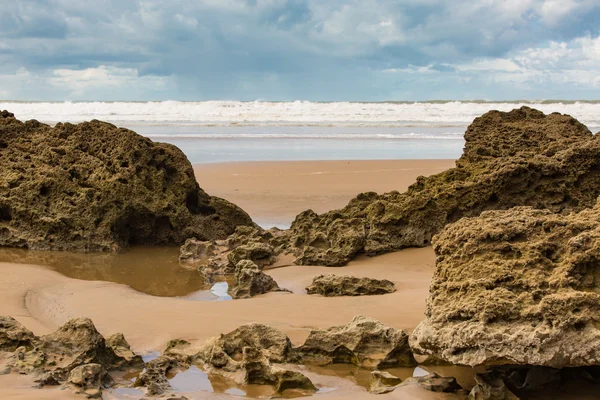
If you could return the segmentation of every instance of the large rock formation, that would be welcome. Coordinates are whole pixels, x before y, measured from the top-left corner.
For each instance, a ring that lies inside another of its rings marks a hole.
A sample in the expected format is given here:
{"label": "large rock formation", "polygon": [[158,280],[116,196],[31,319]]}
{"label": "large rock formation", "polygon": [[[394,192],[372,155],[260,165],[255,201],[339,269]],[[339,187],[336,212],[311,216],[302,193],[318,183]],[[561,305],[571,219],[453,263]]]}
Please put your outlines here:
{"label": "large rock formation", "polygon": [[111,251],[123,248],[130,244],[182,244],[189,236],[205,240],[225,238],[241,225],[253,225],[250,217],[236,206],[222,199],[209,196],[197,184],[191,164],[179,149],[169,144],[156,143],[129,130],[96,120],[79,124],[60,123],[53,127],[34,121],[21,122],[8,112],[1,112],[0,117],[0,236],[0,246],[24,247],[32,249],[95,251]]}
{"label": "large rock formation", "polygon": [[[437,255],[436,268],[431,284],[426,313],[427,318],[411,334],[411,346],[416,353],[433,354],[451,363],[465,365],[523,365],[561,368],[600,365],[600,236],[600,203],[593,208],[565,215],[527,207],[516,207],[509,210],[484,212],[479,217],[465,218],[446,227],[434,240],[434,249]],[[579,182],[573,189],[582,190],[585,182]]]}
{"label": "large rock formation", "polygon": [[308,294],[319,294],[326,297],[344,296],[382,295],[395,292],[396,290],[393,282],[385,279],[381,280],[365,277],[343,276],[329,274],[327,275],[319,275],[314,278],[310,286],[306,288]]}
{"label": "large rock formation", "polygon": [[278,234],[278,246],[272,246],[276,254],[286,253],[293,254],[296,264],[342,266],[358,254],[376,255],[409,247],[420,247],[429,245],[433,236],[446,225],[463,217],[476,216],[485,210],[504,209],[522,205],[564,213],[591,207],[600,193],[600,141],[586,127],[570,116],[556,113],[547,115],[526,106],[509,112],[491,111],[476,119],[466,130],[464,152],[454,168],[430,177],[421,177],[403,193],[393,192],[380,195],[373,193],[358,194],[346,207],[319,215],[309,210],[298,215],[289,230]]}
{"label": "large rock formation", "polygon": [[305,363],[325,365],[335,363],[346,363],[369,368],[402,367],[409,367],[417,365],[408,344],[408,336],[404,331],[384,326],[381,322],[364,316],[356,316],[347,325],[334,327],[324,330],[312,330],[304,344],[297,349]]}

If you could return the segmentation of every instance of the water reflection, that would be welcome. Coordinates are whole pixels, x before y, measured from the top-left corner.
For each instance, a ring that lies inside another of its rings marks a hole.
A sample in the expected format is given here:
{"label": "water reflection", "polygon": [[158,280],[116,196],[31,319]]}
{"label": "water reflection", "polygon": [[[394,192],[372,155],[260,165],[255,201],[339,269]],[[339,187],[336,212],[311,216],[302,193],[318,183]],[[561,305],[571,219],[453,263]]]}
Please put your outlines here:
{"label": "water reflection", "polygon": [[[227,291],[227,283],[216,287],[217,292],[211,295],[210,291],[216,282],[206,282],[204,276],[195,270],[191,270],[181,267],[178,262],[179,252],[179,247],[134,247],[122,253],[83,253],[40,251],[6,248],[0,248],[0,262],[8,262],[41,265],[74,279],[113,282],[126,285],[138,291],[155,296],[168,297],[184,297],[202,290],[208,292],[198,294],[199,300],[203,300],[202,295],[208,295],[207,300],[213,300],[226,299],[227,294],[222,293],[224,287]],[[195,300],[194,295],[189,298]]]}

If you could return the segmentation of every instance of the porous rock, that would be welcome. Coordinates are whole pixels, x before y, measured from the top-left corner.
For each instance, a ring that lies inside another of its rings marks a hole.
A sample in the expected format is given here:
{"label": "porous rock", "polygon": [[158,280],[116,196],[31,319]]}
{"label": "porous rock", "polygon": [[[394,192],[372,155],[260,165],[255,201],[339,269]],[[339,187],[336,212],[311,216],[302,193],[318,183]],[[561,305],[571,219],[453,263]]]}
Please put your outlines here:
{"label": "porous rock", "polygon": [[199,348],[197,353],[192,357],[192,361],[198,361],[204,363],[207,367],[219,369],[230,372],[234,372],[242,368],[243,348],[250,347],[262,351],[269,362],[278,363],[293,362],[296,358],[289,338],[282,332],[274,328],[262,324],[254,323],[243,325],[230,332],[210,339]]}
{"label": "porous rock", "polygon": [[36,336],[11,317],[0,317],[0,359],[5,359],[6,372],[35,375],[39,387],[50,385],[72,384],[88,397],[101,396],[101,390],[112,385],[112,380],[108,372],[128,368],[141,369],[143,361],[130,350],[129,346],[121,334],[113,335],[107,342],[97,330],[91,320],[84,318],[76,318],[67,322],[52,333],[41,337]]}
{"label": "porous rock", "polygon": [[0,118],[0,246],[20,247],[43,250],[116,251],[133,244],[157,245],[162,244],[181,244],[190,237],[206,240],[226,238],[240,225],[253,225],[249,216],[236,206],[222,199],[209,196],[198,185],[191,165],[183,153],[173,145],[154,142],[129,130],[96,120],[79,124],[61,123],[51,127],[34,120],[21,122],[5,111]]}
{"label": "porous rock", "polygon": [[516,365],[539,366],[558,368],[600,365],[600,224],[600,203],[593,208],[565,215],[527,207],[516,207],[510,210],[483,212],[480,217],[466,218],[448,226],[434,239],[434,247],[437,257],[426,310],[426,318],[413,332],[410,340],[412,349],[419,354],[433,354],[451,363],[472,366]]}
{"label": "porous rock", "polygon": [[359,194],[343,208],[319,215],[311,210],[299,213],[289,229],[278,234],[279,245],[274,254],[293,254],[296,264],[309,265],[342,266],[359,254],[376,255],[399,250],[408,247],[421,247],[429,245],[433,236],[442,230],[445,225],[465,217],[477,216],[483,211],[497,209],[501,210],[523,205],[565,214],[593,206],[600,191],[600,139],[596,137],[582,124],[570,116],[556,113],[548,115],[527,106],[507,112],[491,111],[474,120],[465,133],[465,151],[456,163],[456,167],[429,177],[420,177],[405,193],[393,192],[379,195],[372,192]]}
{"label": "porous rock", "polygon": [[146,363],[145,368],[141,374],[139,375],[134,384],[135,387],[145,387],[148,394],[152,396],[164,394],[172,389],[168,379],[167,374],[175,370],[179,369],[181,365],[178,359],[165,354],[164,354]]}
{"label": "porous rock", "polygon": [[519,398],[507,388],[501,376],[497,372],[492,371],[481,374],[476,374],[475,379],[476,385],[471,390],[468,397],[469,400],[519,400]]}
{"label": "porous rock", "polygon": [[263,294],[270,292],[275,292],[282,291],[275,280],[270,276],[261,271],[255,263],[249,260],[242,260],[236,265],[235,276],[236,281],[230,295],[235,299],[250,298],[256,295]]}
{"label": "porous rock", "polygon": [[408,336],[404,331],[384,326],[381,322],[364,316],[356,316],[349,324],[330,328],[326,330],[312,330],[304,344],[297,349],[304,362],[325,365],[333,363],[346,363],[371,368],[379,368],[396,366],[401,367],[408,367],[416,365],[415,361],[408,343]]}
{"label": "porous rock", "polygon": [[326,275],[319,275],[314,278],[310,286],[306,288],[308,294],[319,294],[326,297],[341,296],[381,295],[395,292],[396,290],[393,282],[385,279],[381,280],[365,277],[343,276],[328,274]]}

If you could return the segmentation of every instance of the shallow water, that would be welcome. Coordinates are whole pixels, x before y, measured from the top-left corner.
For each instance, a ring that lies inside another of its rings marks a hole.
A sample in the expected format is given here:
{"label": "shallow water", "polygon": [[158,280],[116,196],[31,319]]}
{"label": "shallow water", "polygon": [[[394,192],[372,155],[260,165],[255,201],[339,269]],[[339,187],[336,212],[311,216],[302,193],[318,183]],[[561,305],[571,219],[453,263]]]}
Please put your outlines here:
{"label": "shallow water", "polygon": [[193,300],[226,300],[231,299],[227,294],[227,285],[232,282],[222,277],[222,283],[207,282],[202,274],[195,270],[191,270],[181,267],[178,262],[179,252],[179,247],[133,247],[122,253],[86,253],[39,251],[5,248],[0,248],[0,262],[32,264],[43,266],[71,278],[92,281],[104,281],[124,284],[140,292],[155,296],[168,297],[181,297]]}

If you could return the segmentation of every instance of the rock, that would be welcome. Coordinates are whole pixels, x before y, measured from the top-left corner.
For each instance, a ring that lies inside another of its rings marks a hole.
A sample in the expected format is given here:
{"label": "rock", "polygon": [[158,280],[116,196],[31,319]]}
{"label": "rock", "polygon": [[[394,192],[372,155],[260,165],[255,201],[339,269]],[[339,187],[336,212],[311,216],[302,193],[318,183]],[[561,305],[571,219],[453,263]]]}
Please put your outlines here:
{"label": "rock", "polygon": [[275,386],[278,393],[282,393],[288,390],[293,390],[305,392],[306,394],[315,393],[317,389],[311,381],[301,373],[272,366],[268,358],[264,355],[264,351],[253,347],[245,347],[243,351],[242,368],[245,372],[244,383],[248,384],[267,385],[271,385]]}
{"label": "rock", "polygon": [[[526,106],[509,112],[491,111],[474,120],[465,133],[465,151],[454,168],[429,177],[420,177],[405,193],[393,192],[379,195],[373,192],[360,194],[349,202],[344,208],[319,215],[309,209],[296,217],[290,229],[277,234],[278,246],[273,246],[275,254],[293,254],[297,265],[310,265],[341,266],[359,254],[376,255],[396,251],[403,248],[428,246],[434,236],[448,224],[465,217],[478,216],[483,210],[502,210],[524,205],[566,214],[593,206],[600,191],[600,170],[597,166],[600,155],[600,138],[596,138],[586,127],[570,116],[555,113],[547,115]],[[242,246],[256,240],[255,235],[231,240],[232,246]]]}
{"label": "rock", "polygon": [[231,296],[235,299],[250,298],[256,295],[272,292],[284,291],[278,287],[278,285],[272,277],[262,272],[256,264],[249,260],[241,260],[236,266],[235,275],[236,283],[231,292]]}
{"label": "rock", "polygon": [[343,296],[381,295],[382,294],[392,293],[396,291],[394,283],[386,279],[381,280],[364,277],[359,278],[351,276],[340,276],[329,274],[316,276],[313,280],[312,284],[306,288],[308,294],[319,294],[326,297]]}
{"label": "rock", "polygon": [[406,379],[400,386],[412,384],[417,384],[427,390],[434,392],[454,393],[462,390],[462,387],[459,385],[454,377],[442,377],[436,373],[432,373],[427,375],[419,377],[414,377]]}
{"label": "rock", "polygon": [[75,125],[64,122],[51,127],[34,120],[22,122],[5,112],[0,122],[0,246],[20,247],[43,250],[116,251],[133,244],[155,245],[183,243],[189,236],[204,240],[223,239],[234,232],[238,225],[253,225],[249,216],[233,204],[205,193],[197,184],[191,164],[176,146],[154,142],[129,130],[95,120]]}
{"label": "rock", "polygon": [[131,361],[117,355],[112,348],[108,345],[103,337],[96,329],[92,321],[87,318],[77,318],[69,321],[63,325],[55,332],[40,338],[41,343],[40,348],[46,354],[48,362],[53,364],[57,370],[62,370],[66,374],[76,367],[86,364],[99,364],[108,369],[119,369],[130,365]]}
{"label": "rock", "polygon": [[179,261],[182,263],[206,263],[210,257],[215,256],[216,244],[212,241],[200,241],[194,238],[188,238],[185,242],[180,248],[180,252]]}
{"label": "rock", "polygon": [[91,320],[84,318],[70,320],[53,333],[40,337],[36,336],[10,317],[0,317],[0,353],[9,354],[5,364],[7,373],[31,374],[37,377],[35,381],[39,387],[69,383],[79,387],[86,396],[93,396],[88,390],[99,390],[112,384],[112,380],[108,372],[122,369],[126,367],[143,368],[143,361],[131,351],[122,334],[113,335],[107,342],[97,330]]}
{"label": "rock", "polygon": [[412,332],[410,343],[416,354],[434,354],[450,363],[473,366],[521,365],[560,368],[600,365],[600,355],[597,350],[600,346],[600,279],[600,204],[594,208],[566,215],[556,214],[548,210],[537,210],[530,207],[518,207],[504,211],[488,211],[475,218],[464,218],[448,227],[435,238],[436,268],[432,279],[425,320]]}
{"label": "rock", "polygon": [[0,351],[14,352],[18,348],[23,346],[30,349],[35,345],[35,335],[13,318],[6,316],[0,316]]}
{"label": "rock", "polygon": [[401,367],[408,367],[416,365],[408,343],[408,336],[404,331],[386,327],[380,322],[364,316],[356,316],[350,323],[344,326],[333,327],[326,330],[312,330],[304,344],[297,349],[305,362],[323,365],[334,363],[347,363],[370,368],[379,368],[396,366]]}
{"label": "rock", "polygon": [[374,379],[370,386],[369,391],[374,394],[384,394],[395,390],[402,381],[401,379],[385,371],[377,371],[372,371],[372,375]]}
{"label": "rock", "polygon": [[248,260],[254,263],[262,269],[265,266],[270,265],[273,261],[274,252],[272,247],[264,243],[256,242],[236,247],[228,254],[228,258],[230,266],[235,268],[241,261]]}
{"label": "rock", "polygon": [[307,377],[300,373],[295,371],[284,370],[280,370],[276,372],[278,380],[276,386],[276,391],[282,394],[289,390],[299,391],[306,395],[317,393],[317,389],[312,382]]}
{"label": "rock", "polygon": [[112,378],[100,364],[87,364],[76,367],[71,371],[68,378],[68,382],[81,388],[85,391],[92,389],[102,390],[100,389],[111,387],[114,383]]}
{"label": "rock", "polygon": [[200,347],[198,351],[192,358],[192,362],[199,361],[203,362],[207,367],[219,369],[230,372],[234,372],[242,368],[243,348],[250,347],[262,351],[269,362],[278,363],[294,362],[296,359],[290,340],[285,334],[280,331],[268,326],[256,323],[252,323],[241,326],[229,333],[210,339]]}
{"label": "rock", "polygon": [[134,384],[135,387],[147,387],[147,394],[152,396],[164,394],[172,389],[168,379],[167,374],[179,368],[180,364],[178,360],[167,355],[163,354],[157,358],[146,363],[144,371],[139,375]]}
{"label": "rock", "polygon": [[144,366],[144,362],[141,356],[135,354],[131,349],[129,344],[122,333],[118,333],[113,335],[106,339],[106,343],[114,352],[117,356],[123,358],[129,366],[141,368]]}
{"label": "rock", "polygon": [[519,398],[512,393],[505,385],[501,377],[496,372],[488,372],[490,373],[478,374],[475,377],[476,384],[472,389],[468,397],[469,400],[518,400]]}

